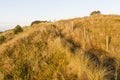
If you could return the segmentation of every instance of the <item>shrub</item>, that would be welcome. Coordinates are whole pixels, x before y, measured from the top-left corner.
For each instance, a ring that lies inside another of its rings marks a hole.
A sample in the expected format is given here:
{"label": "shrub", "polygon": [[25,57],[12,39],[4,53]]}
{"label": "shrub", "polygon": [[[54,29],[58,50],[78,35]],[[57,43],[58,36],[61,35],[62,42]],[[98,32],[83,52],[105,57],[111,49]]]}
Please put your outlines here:
{"label": "shrub", "polygon": [[0,38],[0,44],[1,44],[5,41],[5,37],[1,35]]}
{"label": "shrub", "polygon": [[34,24],[45,23],[49,21],[33,21],[31,24],[31,26]]}
{"label": "shrub", "polygon": [[17,25],[14,29],[14,31],[13,29],[14,34],[18,34],[19,32],[23,32],[23,30],[21,26],[19,25]]}
{"label": "shrub", "polygon": [[20,63],[16,63],[18,64],[14,67],[13,72],[15,76],[20,78],[20,80],[30,80],[30,72],[29,72],[31,69],[30,65],[26,62],[18,62]]}
{"label": "shrub", "polygon": [[4,80],[14,80],[13,76],[10,74],[8,74],[4,76]]}
{"label": "shrub", "polygon": [[102,13],[99,11],[94,11],[89,14],[91,15],[98,15]]}

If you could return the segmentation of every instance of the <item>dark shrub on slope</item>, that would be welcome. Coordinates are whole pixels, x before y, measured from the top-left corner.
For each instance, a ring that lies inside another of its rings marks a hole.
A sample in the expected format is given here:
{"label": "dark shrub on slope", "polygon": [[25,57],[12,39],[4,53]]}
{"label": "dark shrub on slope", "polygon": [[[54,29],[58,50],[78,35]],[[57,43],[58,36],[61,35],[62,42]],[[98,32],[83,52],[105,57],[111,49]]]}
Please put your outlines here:
{"label": "dark shrub on slope", "polygon": [[23,30],[21,26],[19,25],[17,25],[14,29],[14,31],[13,29],[14,34],[19,34],[17,33],[23,32]]}
{"label": "dark shrub on slope", "polygon": [[0,38],[0,44],[1,44],[5,41],[5,37],[1,35]]}
{"label": "dark shrub on slope", "polygon": [[34,24],[45,23],[49,21],[33,21],[31,24],[31,26]]}

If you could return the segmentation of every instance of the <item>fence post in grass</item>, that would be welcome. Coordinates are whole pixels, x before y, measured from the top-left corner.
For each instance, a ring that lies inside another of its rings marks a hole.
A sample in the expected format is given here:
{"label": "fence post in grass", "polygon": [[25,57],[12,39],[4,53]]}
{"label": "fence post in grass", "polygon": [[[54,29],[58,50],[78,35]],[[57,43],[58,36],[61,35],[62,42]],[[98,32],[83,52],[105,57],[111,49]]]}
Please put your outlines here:
{"label": "fence post in grass", "polygon": [[85,51],[86,45],[86,28],[84,26],[83,33],[83,40],[84,38],[83,47]]}
{"label": "fence post in grass", "polygon": [[111,37],[107,35],[106,38],[106,50],[109,51],[109,46],[111,41]]}
{"label": "fence post in grass", "polygon": [[74,22],[72,20],[71,25],[71,30],[73,33],[74,27]]}
{"label": "fence post in grass", "polygon": [[86,40],[86,28],[84,26],[84,40]]}

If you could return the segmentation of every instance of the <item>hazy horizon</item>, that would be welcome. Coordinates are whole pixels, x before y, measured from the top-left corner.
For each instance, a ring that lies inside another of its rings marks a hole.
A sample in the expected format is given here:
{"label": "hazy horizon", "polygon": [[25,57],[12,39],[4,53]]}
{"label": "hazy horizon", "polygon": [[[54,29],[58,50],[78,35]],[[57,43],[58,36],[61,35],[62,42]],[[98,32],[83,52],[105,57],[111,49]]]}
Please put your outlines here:
{"label": "hazy horizon", "polygon": [[18,24],[22,26],[26,25],[30,25],[31,22],[35,20],[50,20],[54,21],[55,20],[66,19],[78,17],[88,16],[92,11],[99,10],[104,14],[120,14],[120,9],[119,11],[120,4],[119,6],[120,1],[111,1],[113,0],[100,1],[92,0],[94,1],[84,0],[85,1],[79,0],[59,0],[61,1],[52,0],[48,1],[48,0],[15,0],[10,1],[6,0],[1,0],[0,3],[0,11],[1,9],[0,18],[0,31],[2,31],[13,28],[15,26]]}

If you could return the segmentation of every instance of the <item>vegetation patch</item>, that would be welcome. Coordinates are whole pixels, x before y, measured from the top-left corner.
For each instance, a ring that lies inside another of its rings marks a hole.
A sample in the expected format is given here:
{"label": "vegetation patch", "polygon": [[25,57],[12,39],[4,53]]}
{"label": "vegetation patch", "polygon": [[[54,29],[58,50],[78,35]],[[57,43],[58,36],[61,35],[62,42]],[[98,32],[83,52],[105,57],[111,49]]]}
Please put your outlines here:
{"label": "vegetation patch", "polygon": [[1,44],[5,41],[5,37],[1,35],[0,38],[0,44]]}
{"label": "vegetation patch", "polygon": [[23,32],[23,30],[21,26],[19,25],[17,25],[13,30],[14,34],[19,34],[17,33]]}
{"label": "vegetation patch", "polygon": [[[120,80],[120,47],[120,34],[120,29],[119,24],[120,16],[106,15],[97,15],[102,13],[98,12],[100,11],[95,11],[90,14],[96,16],[88,16],[86,17],[67,20],[63,20],[52,23],[47,23],[47,21],[35,21],[30,24],[34,26],[35,27],[22,27],[18,25],[12,30],[10,30],[0,33],[0,44],[5,43],[2,45],[0,45],[0,80]],[[20,34],[21,35],[17,35],[15,34]]]}
{"label": "vegetation patch", "polygon": [[33,24],[45,23],[49,22],[47,21],[34,21],[31,23],[31,27]]}

